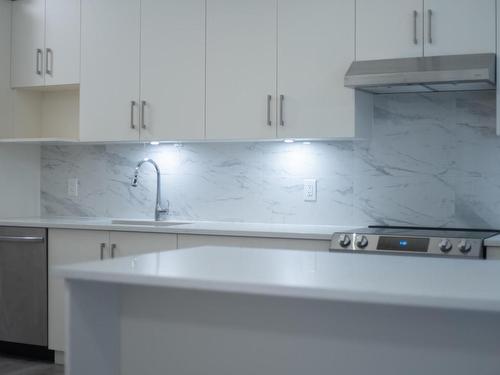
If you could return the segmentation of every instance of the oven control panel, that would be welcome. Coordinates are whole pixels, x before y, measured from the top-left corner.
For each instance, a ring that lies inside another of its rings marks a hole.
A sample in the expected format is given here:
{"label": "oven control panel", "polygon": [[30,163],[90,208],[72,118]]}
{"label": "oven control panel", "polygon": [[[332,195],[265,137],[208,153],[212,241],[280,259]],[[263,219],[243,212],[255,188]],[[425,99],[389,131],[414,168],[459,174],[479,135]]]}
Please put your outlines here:
{"label": "oven control panel", "polygon": [[340,232],[333,235],[331,240],[330,251],[377,253],[394,254],[417,255],[469,258],[484,258],[484,253],[483,240],[478,238],[430,237],[415,236],[411,234],[405,235],[400,235],[378,234],[358,232]]}

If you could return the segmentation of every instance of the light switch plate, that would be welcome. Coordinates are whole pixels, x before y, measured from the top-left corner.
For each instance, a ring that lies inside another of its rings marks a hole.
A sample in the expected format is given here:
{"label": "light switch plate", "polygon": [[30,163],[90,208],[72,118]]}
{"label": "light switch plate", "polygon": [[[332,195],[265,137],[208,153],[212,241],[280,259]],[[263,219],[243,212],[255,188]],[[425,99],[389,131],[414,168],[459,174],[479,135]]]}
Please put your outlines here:
{"label": "light switch plate", "polygon": [[79,180],[76,178],[71,178],[67,180],[67,193],[69,197],[74,197],[72,198],[78,197],[78,188]]}
{"label": "light switch plate", "polygon": [[315,179],[305,179],[304,182],[304,201],[313,202],[317,201],[317,180]]}

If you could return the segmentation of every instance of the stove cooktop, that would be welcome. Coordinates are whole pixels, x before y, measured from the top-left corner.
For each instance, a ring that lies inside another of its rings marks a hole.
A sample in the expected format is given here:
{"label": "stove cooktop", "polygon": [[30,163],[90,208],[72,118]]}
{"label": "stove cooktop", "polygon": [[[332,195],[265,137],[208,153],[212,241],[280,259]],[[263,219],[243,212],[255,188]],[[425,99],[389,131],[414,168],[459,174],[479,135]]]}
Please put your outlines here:
{"label": "stove cooktop", "polygon": [[485,255],[484,240],[498,234],[498,231],[490,230],[479,230],[407,227],[391,227],[373,226],[333,234],[329,251],[406,255],[464,258],[473,259],[483,259]]}

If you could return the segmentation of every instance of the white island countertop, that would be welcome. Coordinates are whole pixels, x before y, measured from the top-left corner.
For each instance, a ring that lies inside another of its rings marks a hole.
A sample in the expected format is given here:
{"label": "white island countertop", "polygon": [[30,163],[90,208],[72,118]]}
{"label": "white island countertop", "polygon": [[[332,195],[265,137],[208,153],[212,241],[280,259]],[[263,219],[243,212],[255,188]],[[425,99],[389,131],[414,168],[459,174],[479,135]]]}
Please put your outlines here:
{"label": "white island countertop", "polygon": [[393,305],[500,312],[500,261],[424,258],[415,257],[274,250],[251,249],[234,247],[199,247],[96,262],[59,267],[55,268],[56,275],[72,280],[81,280],[120,284],[188,289],[274,296]]}

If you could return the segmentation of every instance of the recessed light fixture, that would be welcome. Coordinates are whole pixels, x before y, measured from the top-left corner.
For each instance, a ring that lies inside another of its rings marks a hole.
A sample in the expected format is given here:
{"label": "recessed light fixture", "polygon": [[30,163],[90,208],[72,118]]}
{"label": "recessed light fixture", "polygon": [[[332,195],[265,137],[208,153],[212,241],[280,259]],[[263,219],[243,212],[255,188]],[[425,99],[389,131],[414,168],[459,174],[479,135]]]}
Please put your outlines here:
{"label": "recessed light fixture", "polygon": [[292,139],[285,139],[284,142],[287,143],[293,143],[296,142]]}
{"label": "recessed light fixture", "polygon": [[303,144],[305,145],[309,145],[312,143],[309,141],[304,141]]}
{"label": "recessed light fixture", "polygon": [[158,141],[153,141],[149,143],[151,144],[150,145],[156,146],[160,144],[160,142]]}

